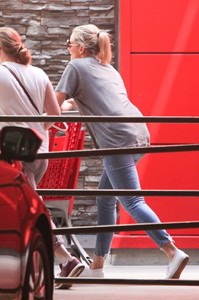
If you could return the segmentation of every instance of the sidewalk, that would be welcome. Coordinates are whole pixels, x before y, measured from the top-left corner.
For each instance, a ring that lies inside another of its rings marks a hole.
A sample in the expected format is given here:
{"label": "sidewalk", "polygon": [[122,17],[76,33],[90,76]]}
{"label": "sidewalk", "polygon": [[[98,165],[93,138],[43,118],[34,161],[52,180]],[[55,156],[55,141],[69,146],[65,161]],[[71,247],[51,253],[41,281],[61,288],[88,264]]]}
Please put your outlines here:
{"label": "sidewalk", "polygon": [[[128,300],[199,300],[199,283],[197,286],[183,285],[163,285],[153,284],[141,283],[122,284],[122,280],[126,279],[141,280],[164,280],[167,266],[167,260],[165,255],[158,249],[112,249],[110,254],[105,263],[105,279],[121,279],[121,284],[117,283],[117,284],[100,283],[100,278],[98,283],[77,283],[73,284],[72,288],[68,290],[54,290],[54,300],[101,300],[105,299],[112,300],[119,300],[123,299]],[[190,257],[190,262],[184,270],[180,280],[199,280],[199,257],[197,249],[186,249],[185,251]],[[93,254],[95,241],[95,237],[83,235],[84,236],[77,236],[79,241],[91,258]]]}
{"label": "sidewalk", "polygon": [[[126,300],[169,300],[199,300],[199,286],[185,286],[155,285],[140,284],[142,285],[132,284],[125,285],[119,284],[88,284],[82,283],[80,284],[74,284],[72,288],[68,290],[55,290],[54,295],[54,300],[62,300],[66,299],[71,300],[99,300],[103,299],[114,300],[120,300],[124,298]],[[105,278],[132,279],[164,279],[166,270],[166,265],[154,266],[115,266],[108,264],[105,267]],[[188,265],[182,274],[181,279],[184,280],[199,280],[199,265]]]}

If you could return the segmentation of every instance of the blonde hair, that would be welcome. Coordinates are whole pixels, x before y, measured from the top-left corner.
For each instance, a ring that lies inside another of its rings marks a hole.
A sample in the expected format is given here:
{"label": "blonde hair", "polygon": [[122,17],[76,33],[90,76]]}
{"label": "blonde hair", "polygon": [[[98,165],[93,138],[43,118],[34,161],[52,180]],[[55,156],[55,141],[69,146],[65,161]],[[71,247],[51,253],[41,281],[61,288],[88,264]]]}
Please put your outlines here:
{"label": "blonde hair", "polygon": [[23,43],[19,34],[13,29],[9,27],[1,27],[0,30],[0,49],[2,49],[6,55],[10,57],[15,59],[18,63],[25,65],[31,63],[31,59],[32,59],[30,51],[25,47]]}
{"label": "blonde hair", "polygon": [[101,30],[96,26],[92,24],[87,24],[89,25],[84,25],[78,26],[74,28],[72,33],[73,41],[78,44],[84,46],[89,56],[94,56],[98,58],[102,63],[106,64],[111,62],[112,56],[110,38],[109,34],[105,31]]}

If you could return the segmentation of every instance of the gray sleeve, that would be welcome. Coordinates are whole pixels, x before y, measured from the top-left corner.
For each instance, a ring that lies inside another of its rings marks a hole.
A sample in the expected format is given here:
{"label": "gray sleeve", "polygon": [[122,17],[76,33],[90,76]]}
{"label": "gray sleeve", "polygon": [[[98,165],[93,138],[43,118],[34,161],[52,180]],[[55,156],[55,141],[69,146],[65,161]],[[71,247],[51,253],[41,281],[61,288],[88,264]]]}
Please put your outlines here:
{"label": "gray sleeve", "polygon": [[56,88],[55,89],[56,92],[62,92],[68,95],[70,98],[75,97],[76,92],[78,88],[78,75],[77,71],[71,63],[69,63],[65,69],[60,79]]}

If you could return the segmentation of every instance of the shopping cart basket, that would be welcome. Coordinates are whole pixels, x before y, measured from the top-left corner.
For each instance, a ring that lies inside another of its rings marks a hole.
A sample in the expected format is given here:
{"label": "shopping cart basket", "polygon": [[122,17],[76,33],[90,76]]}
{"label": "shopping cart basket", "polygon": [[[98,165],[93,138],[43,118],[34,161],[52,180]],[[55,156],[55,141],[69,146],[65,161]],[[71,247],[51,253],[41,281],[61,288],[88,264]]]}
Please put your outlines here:
{"label": "shopping cart basket", "polygon": [[[38,186],[38,189],[76,189],[77,185],[81,161],[81,157],[74,157],[76,158],[49,159],[48,167],[47,170]],[[77,122],[69,123],[62,123],[57,123],[49,129],[49,151],[57,151],[78,150],[83,149],[84,145],[85,131],[82,127],[82,124]],[[43,196],[46,205],[50,210],[55,223],[57,227],[67,226],[72,227],[71,217],[74,201],[74,196]],[[66,236],[68,245],[70,246],[73,254],[82,259],[89,265],[91,263],[91,259],[84,249],[83,249],[75,235]]]}

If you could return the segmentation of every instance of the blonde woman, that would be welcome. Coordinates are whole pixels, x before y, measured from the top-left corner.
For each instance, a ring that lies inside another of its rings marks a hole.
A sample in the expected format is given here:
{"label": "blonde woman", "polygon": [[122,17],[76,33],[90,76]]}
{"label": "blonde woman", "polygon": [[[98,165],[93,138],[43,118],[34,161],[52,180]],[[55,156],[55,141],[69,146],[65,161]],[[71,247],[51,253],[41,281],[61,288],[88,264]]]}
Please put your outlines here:
{"label": "blonde woman", "polygon": [[[75,27],[67,43],[67,47],[72,59],[68,64],[56,88],[56,93],[59,104],[66,110],[71,109],[75,103],[82,115],[113,116],[142,116],[141,112],[133,104],[128,98],[124,84],[120,75],[111,65],[111,47],[109,34],[92,24]],[[125,147],[148,146],[150,142],[150,136],[146,124],[140,123],[116,123],[95,122],[86,124],[97,148],[116,148]],[[141,189],[136,168],[136,164],[142,155],[124,155],[103,156],[103,160],[104,168],[99,185],[99,189]],[[150,230],[146,232],[156,244],[167,255],[169,264],[167,272],[166,278],[179,278],[189,259],[189,256],[175,246],[171,237],[165,230]],[[156,214],[152,211],[142,196],[122,196],[118,197],[121,204],[130,215],[139,223],[159,223],[160,221]],[[109,252],[113,234],[111,233],[99,233],[97,236],[94,258],[89,270],[85,270],[89,276],[101,276],[103,273],[104,262],[106,257]],[[105,225],[115,224],[116,220],[116,198],[111,196],[107,197],[102,196],[97,198],[98,212],[98,225]]]}

